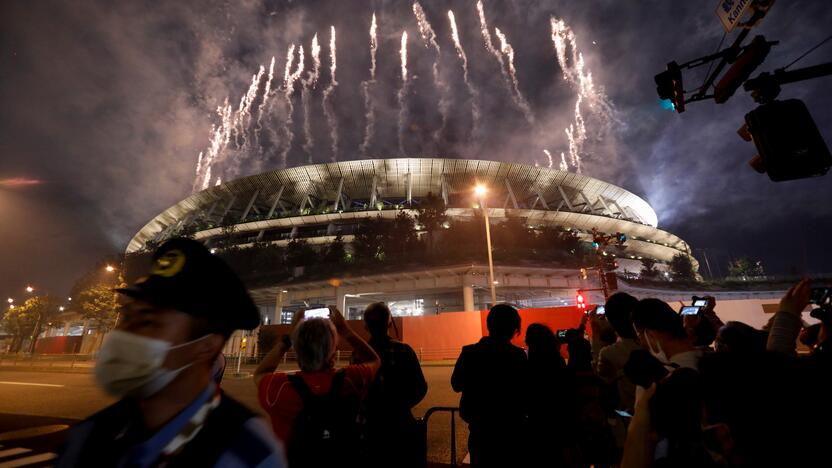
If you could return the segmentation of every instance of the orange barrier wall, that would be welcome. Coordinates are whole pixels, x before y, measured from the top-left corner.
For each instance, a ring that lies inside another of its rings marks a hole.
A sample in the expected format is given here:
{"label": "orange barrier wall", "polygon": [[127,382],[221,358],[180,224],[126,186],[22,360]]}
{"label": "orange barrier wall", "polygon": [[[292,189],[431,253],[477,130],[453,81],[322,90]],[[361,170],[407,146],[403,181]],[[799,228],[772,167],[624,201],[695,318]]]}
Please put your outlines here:
{"label": "orange barrier wall", "polygon": [[38,339],[35,345],[35,352],[38,354],[70,354],[79,353],[80,351],[83,336],[55,336],[53,337],[46,337]]}
{"label": "orange barrier wall", "polygon": [[480,316],[480,312],[453,312],[419,317],[403,317],[402,324],[402,341],[410,345],[418,353],[422,353],[423,359],[452,359],[457,357],[462,346],[478,341],[482,336],[482,328]]}
{"label": "orange barrier wall", "polygon": [[[409,317],[396,317],[400,340],[411,346],[423,360],[432,360],[455,359],[464,345],[475,343],[488,334],[486,323],[488,311],[475,311],[471,312],[447,312],[436,315]],[[521,334],[513,340],[516,346],[524,346],[525,330],[532,323],[544,323],[554,332],[560,329],[574,328],[579,325],[582,313],[574,307],[524,309],[520,310],[521,320]],[[277,336],[289,332],[289,325],[263,325],[259,333]],[[366,339],[367,335],[362,321],[350,320],[349,324],[353,330]],[[344,340],[340,340],[339,349],[350,350],[350,346]],[[390,332],[392,337],[395,333],[392,328]],[[260,350],[261,354],[269,350]]]}

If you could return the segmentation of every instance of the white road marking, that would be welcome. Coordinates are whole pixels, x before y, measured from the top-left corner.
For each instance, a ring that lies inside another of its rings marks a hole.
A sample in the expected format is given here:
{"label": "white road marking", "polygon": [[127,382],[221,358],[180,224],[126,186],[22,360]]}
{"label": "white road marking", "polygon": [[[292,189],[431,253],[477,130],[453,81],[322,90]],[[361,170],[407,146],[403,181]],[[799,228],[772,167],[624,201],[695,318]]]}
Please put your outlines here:
{"label": "white road marking", "polygon": [[0,468],[13,468],[22,467],[39,463],[45,462],[57,458],[57,455],[54,453],[43,453],[39,454],[17,459],[11,461],[0,463]]}
{"label": "white road marking", "polygon": [[50,387],[65,387],[65,385],[59,384],[32,383],[24,382],[2,381],[0,381],[0,384],[13,385],[33,386]]}
{"label": "white road marking", "polygon": [[13,456],[29,452],[32,450],[26,448],[22,448],[18,447],[19,448],[12,448],[0,451],[0,458],[4,458]]}

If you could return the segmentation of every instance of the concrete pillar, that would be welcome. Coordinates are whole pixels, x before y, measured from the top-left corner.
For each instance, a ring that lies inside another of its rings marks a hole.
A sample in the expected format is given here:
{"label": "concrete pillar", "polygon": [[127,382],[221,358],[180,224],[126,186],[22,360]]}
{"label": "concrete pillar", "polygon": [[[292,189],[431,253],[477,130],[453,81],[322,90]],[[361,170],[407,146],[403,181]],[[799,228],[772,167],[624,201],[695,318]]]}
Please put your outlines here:
{"label": "concrete pillar", "polygon": [[475,311],[474,294],[474,289],[472,285],[466,283],[463,287],[463,293],[464,311]]}
{"label": "concrete pillar", "polygon": [[270,318],[269,323],[271,325],[278,324],[282,324],[282,318],[283,306],[286,299],[287,293],[282,291],[277,294],[275,306],[275,311],[273,317]]}
{"label": "concrete pillar", "polygon": [[336,301],[335,304],[337,308],[341,311],[343,315],[347,318],[348,312],[346,308],[346,296],[342,288],[336,287],[335,290]]}

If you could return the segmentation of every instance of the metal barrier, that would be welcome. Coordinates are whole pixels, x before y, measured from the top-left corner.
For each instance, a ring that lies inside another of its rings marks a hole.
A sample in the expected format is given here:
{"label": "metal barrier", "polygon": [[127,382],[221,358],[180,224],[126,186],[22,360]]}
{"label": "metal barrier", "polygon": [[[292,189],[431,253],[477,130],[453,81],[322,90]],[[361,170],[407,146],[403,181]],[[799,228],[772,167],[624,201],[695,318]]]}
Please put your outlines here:
{"label": "metal barrier", "polygon": [[427,440],[427,435],[429,418],[436,412],[449,412],[451,417],[451,444],[450,448],[451,458],[451,466],[457,467],[456,446],[456,431],[455,414],[459,411],[459,407],[431,407],[426,411],[424,415],[420,420],[423,426],[425,440]]}

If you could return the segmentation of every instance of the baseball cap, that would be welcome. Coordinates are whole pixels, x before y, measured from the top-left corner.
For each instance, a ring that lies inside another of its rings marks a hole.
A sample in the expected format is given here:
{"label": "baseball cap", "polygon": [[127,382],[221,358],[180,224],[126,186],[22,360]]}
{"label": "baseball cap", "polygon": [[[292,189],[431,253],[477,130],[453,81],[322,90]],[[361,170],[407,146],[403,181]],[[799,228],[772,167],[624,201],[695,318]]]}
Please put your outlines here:
{"label": "baseball cap", "polygon": [[197,317],[209,319],[228,330],[244,329],[249,330],[256,328],[260,322],[259,312],[240,279],[223,260],[213,254],[200,242],[186,238],[173,238],[162,244],[154,253],[149,274],[139,279],[130,287],[115,289],[118,293],[162,307],[169,307]]}

